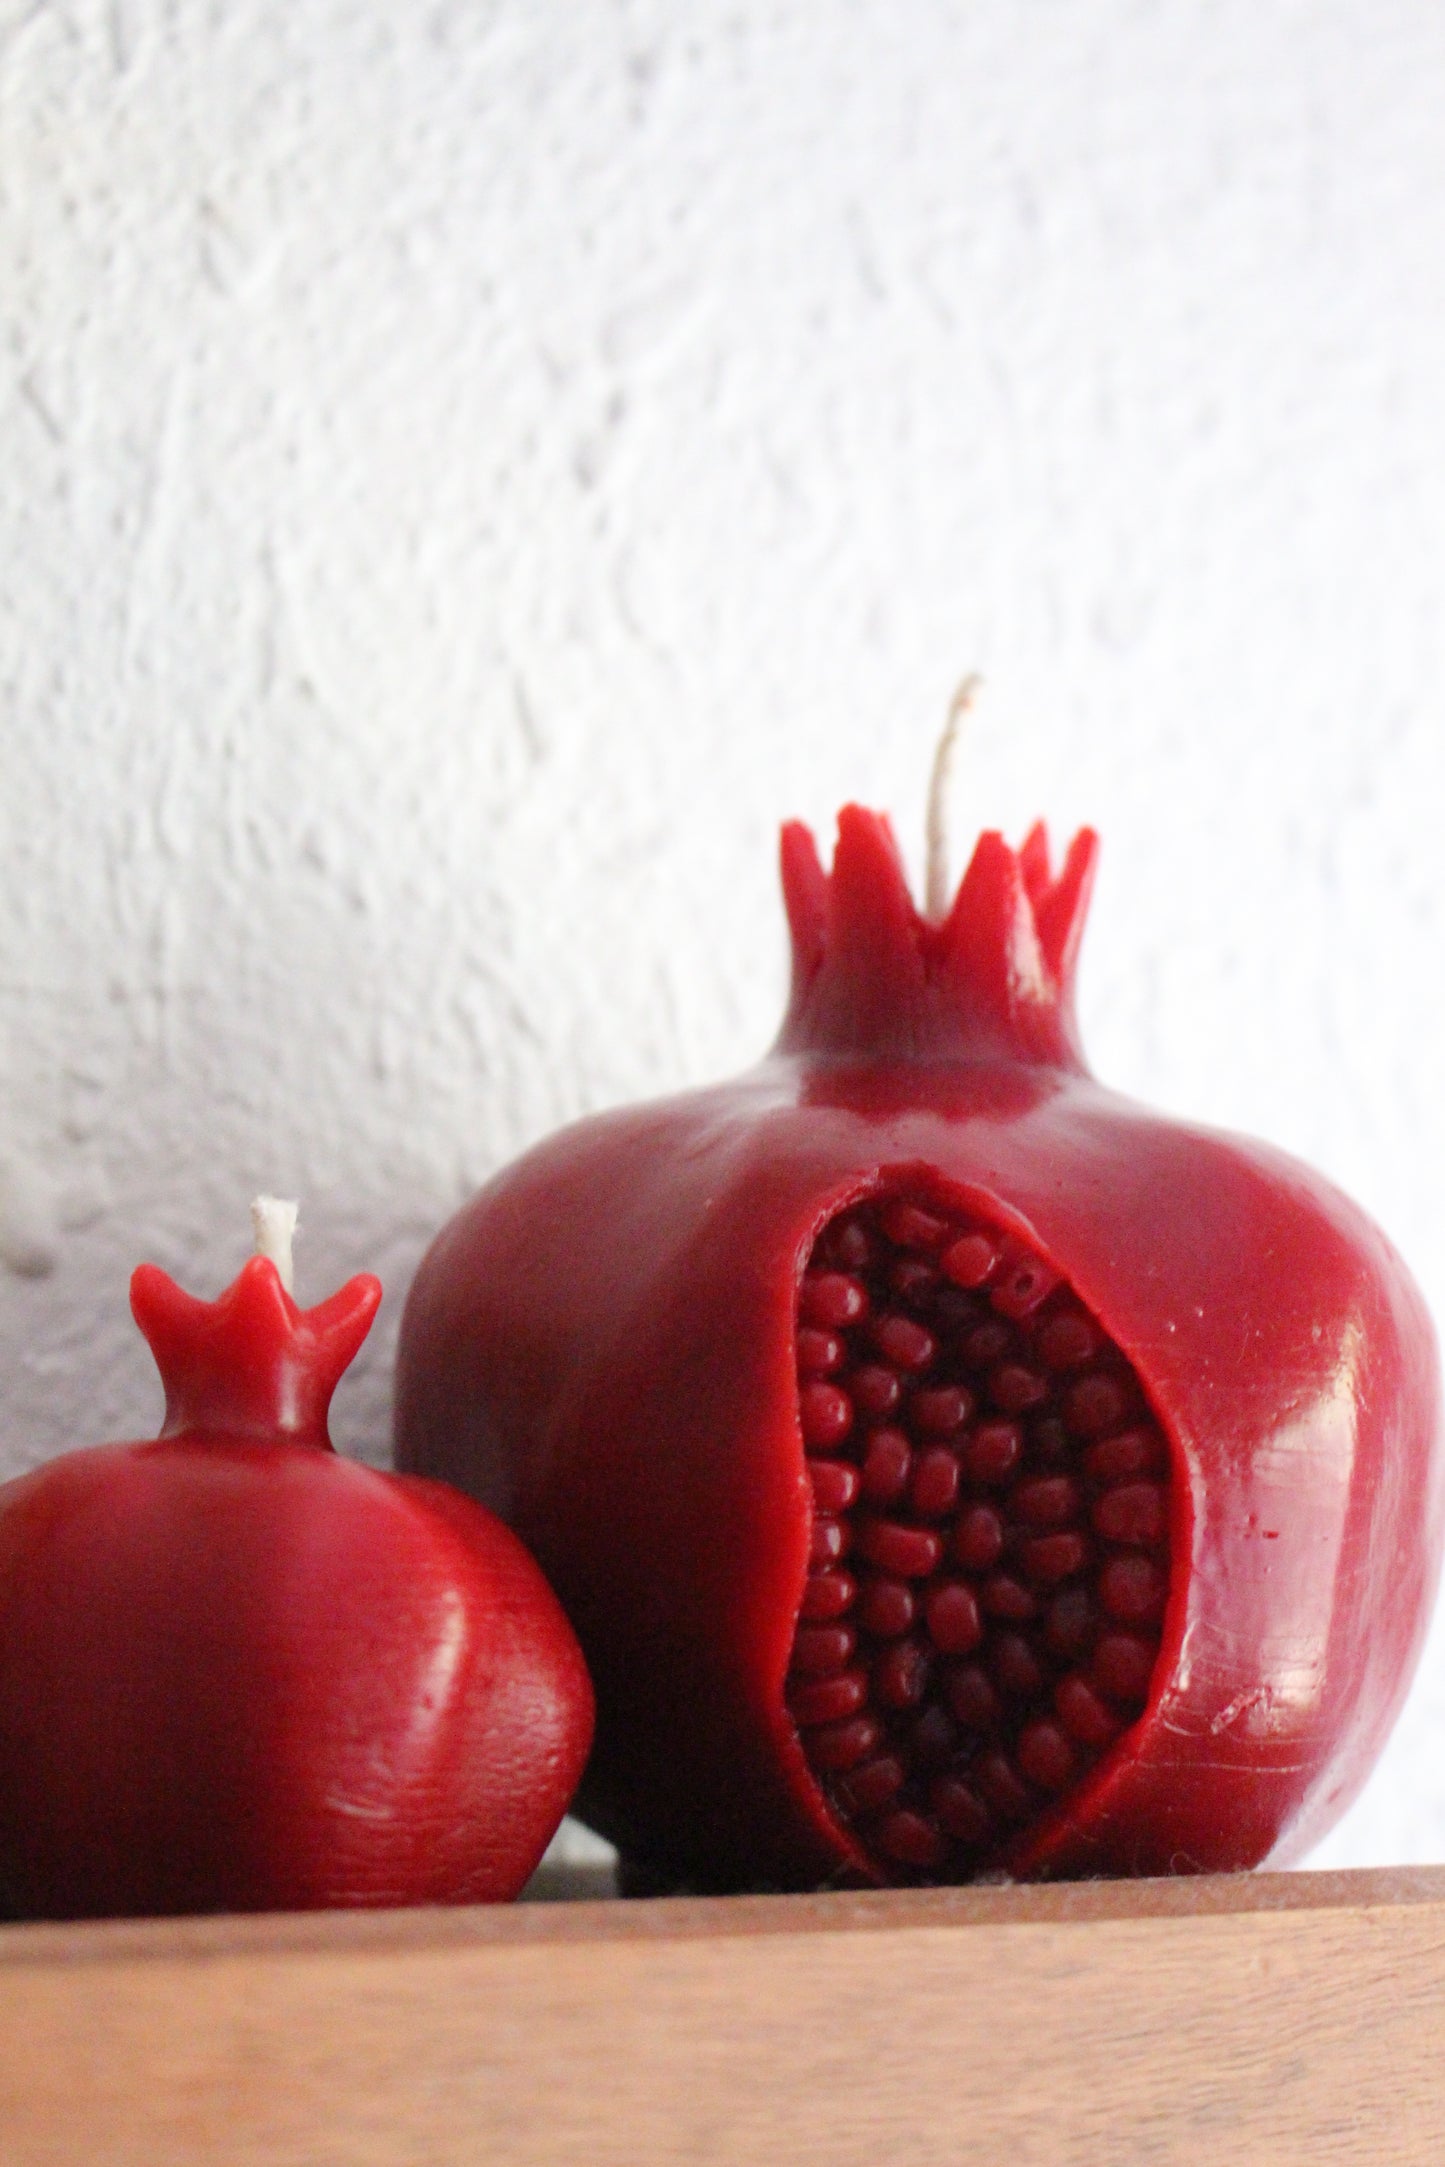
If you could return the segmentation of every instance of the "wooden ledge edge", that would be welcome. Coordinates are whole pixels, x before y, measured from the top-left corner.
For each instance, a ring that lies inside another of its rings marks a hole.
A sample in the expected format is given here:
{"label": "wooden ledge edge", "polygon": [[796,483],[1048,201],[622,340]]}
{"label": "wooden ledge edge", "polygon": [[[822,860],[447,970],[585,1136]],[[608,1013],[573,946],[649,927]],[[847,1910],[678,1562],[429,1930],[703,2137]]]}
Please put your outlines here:
{"label": "wooden ledge edge", "polygon": [[1445,1905],[1445,1866],[1413,1866],[1349,1871],[1269,1873],[958,1888],[725,1897],[678,1897],[470,1907],[0,1925],[0,1968],[185,1960],[199,1964],[234,1957],[408,1954],[483,1946],[529,1948],[592,1942],[675,1942],[710,1939],[1001,1927],[1048,1927],[1314,1911],[1387,1912],[1401,1907]]}

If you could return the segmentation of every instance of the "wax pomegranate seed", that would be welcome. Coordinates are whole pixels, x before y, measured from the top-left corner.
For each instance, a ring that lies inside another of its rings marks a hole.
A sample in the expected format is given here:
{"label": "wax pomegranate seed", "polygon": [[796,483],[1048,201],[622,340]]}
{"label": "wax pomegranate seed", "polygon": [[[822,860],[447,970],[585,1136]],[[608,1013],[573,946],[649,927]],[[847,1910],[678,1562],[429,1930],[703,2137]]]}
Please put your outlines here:
{"label": "wax pomegranate seed", "polygon": [[942,1538],[934,1532],[883,1519],[864,1519],[859,1522],[857,1533],[858,1548],[867,1561],[888,1573],[907,1579],[925,1578],[936,1570],[942,1558]]}
{"label": "wax pomegranate seed", "polygon": [[984,1235],[973,1233],[961,1237],[946,1248],[940,1259],[942,1269],[946,1276],[960,1287],[971,1290],[983,1286],[996,1268],[1000,1257],[997,1245]]}
{"label": "wax pomegranate seed", "polygon": [[853,1654],[857,1638],[856,1631],[847,1624],[801,1626],[795,1635],[792,1653],[792,1670],[800,1676],[821,1677],[843,1670]]}
{"label": "wax pomegranate seed", "polygon": [[824,1571],[811,1573],[806,1582],[800,1616],[807,1621],[830,1621],[843,1615],[853,1606],[857,1593],[856,1583],[845,1571]]}
{"label": "wax pomegranate seed", "polygon": [[1008,1325],[998,1319],[992,1319],[971,1329],[964,1335],[961,1345],[962,1356],[971,1368],[978,1371],[985,1371],[997,1364],[1017,1346],[1016,1337]]}
{"label": "wax pomegranate seed", "polygon": [[876,1717],[866,1713],[846,1721],[809,1731],[806,1740],[808,1759],[813,1767],[823,1773],[841,1772],[854,1767],[874,1754],[883,1737],[883,1727]]}
{"label": "wax pomegranate seed", "polygon": [[796,1338],[797,1366],[800,1376],[811,1378],[825,1377],[836,1371],[843,1362],[846,1350],[843,1339],[837,1334],[810,1327],[799,1328]]}
{"label": "wax pomegranate seed", "polygon": [[888,1241],[904,1249],[935,1249],[949,1231],[948,1221],[900,1198],[886,1205],[880,1215],[881,1230]]}
{"label": "wax pomegranate seed", "polygon": [[907,1372],[919,1372],[928,1367],[936,1352],[936,1341],[926,1327],[910,1317],[893,1311],[877,1318],[873,1330],[874,1344],[887,1363]]}
{"label": "wax pomegranate seed", "polygon": [[1018,1562],[1027,1580],[1035,1586],[1052,1586],[1079,1573],[1089,1561],[1090,1547],[1084,1537],[1074,1530],[1030,1538],[1019,1547]]}
{"label": "wax pomegranate seed", "polygon": [[800,1290],[799,1313],[802,1322],[815,1327],[837,1330],[858,1324],[869,1312],[869,1297],[863,1281],[854,1275],[834,1272],[806,1273]]}
{"label": "wax pomegranate seed", "polygon": [[950,1671],[945,1681],[945,1696],[954,1718],[966,1731],[990,1732],[1001,1720],[1002,1708],[997,1689],[979,1664],[965,1664]]}
{"label": "wax pomegranate seed", "polygon": [[1110,1617],[1123,1624],[1151,1623],[1162,1615],[1167,1589],[1164,1573],[1151,1557],[1139,1555],[1112,1556],[1105,1562],[1099,1577],[1099,1600]]}
{"label": "wax pomegranate seed", "polygon": [[843,1520],[815,1515],[810,1539],[809,1568],[814,1574],[839,1562],[847,1553],[851,1544],[851,1529]]}
{"label": "wax pomegranate seed", "polygon": [[1162,1436],[1153,1429],[1142,1427],[1123,1431],[1092,1444],[1082,1455],[1081,1465],[1084,1473],[1092,1480],[1106,1484],[1162,1473],[1167,1461],[1167,1452]]}
{"label": "wax pomegranate seed", "polygon": [[849,1274],[862,1274],[874,1259],[874,1245],[862,1223],[854,1220],[837,1222],[830,1232],[827,1245],[830,1261],[842,1271]]}
{"label": "wax pomegranate seed", "polygon": [[1153,1482],[1124,1483],[1107,1492],[1094,1503],[1092,1521],[1097,1533],[1106,1540],[1122,1544],[1146,1547],[1160,1542],[1167,1524],[1163,1487]]}
{"label": "wax pomegranate seed", "polygon": [[913,1624],[917,1609],[917,1600],[912,1588],[903,1580],[881,1576],[864,1582],[858,1606],[858,1621],[865,1631],[881,1639],[895,1638],[908,1632]]}
{"label": "wax pomegranate seed", "polygon": [[941,1865],[947,1853],[947,1844],[937,1827],[917,1813],[904,1808],[893,1812],[879,1823],[875,1839],[878,1846],[887,1856],[901,1864],[925,1870]]}
{"label": "wax pomegranate seed", "polygon": [[1005,1532],[1002,1518],[996,1509],[987,1505],[974,1505],[961,1515],[956,1525],[954,1535],[954,1551],[960,1563],[971,1571],[986,1571],[997,1562],[1004,1548]]}
{"label": "wax pomegranate seed", "polygon": [[983,1843],[991,1828],[991,1815],[976,1790],[958,1778],[940,1777],[932,1786],[929,1796],[930,1807],[941,1828],[958,1842],[974,1846]]}
{"label": "wax pomegranate seed", "polygon": [[1111,1743],[1121,1729],[1120,1719],[1084,1676],[1078,1673],[1070,1673],[1060,1680],[1055,1689],[1054,1704],[1060,1719],[1072,1737],[1084,1746],[1097,1749]]}
{"label": "wax pomegranate seed", "polygon": [[867,1364],[855,1369],[849,1378],[850,1393],[858,1412],[868,1419],[880,1419],[894,1412],[902,1397],[902,1383],[896,1372],[881,1365]]}
{"label": "wax pomegranate seed", "polygon": [[1078,1484],[1067,1476],[1044,1476],[1021,1482],[1014,1489],[1010,1500],[1012,1516],[1027,1527],[1039,1529],[1054,1528],[1066,1525],[1077,1517],[1082,1508],[1082,1497]]}
{"label": "wax pomegranate seed", "polygon": [[992,1371],[987,1381],[990,1401],[1005,1414],[1016,1414],[1039,1404],[1048,1397],[1050,1388],[1044,1376],[1022,1364],[1005,1362]]}
{"label": "wax pomegranate seed", "polygon": [[1067,1659],[1076,1659],[1086,1654],[1092,1645],[1097,1628],[1097,1612],[1093,1596],[1087,1588],[1079,1586],[1060,1590],[1049,1603],[1045,1618],[1044,1641],[1050,1651]]}
{"label": "wax pomegranate seed", "polygon": [[1017,1422],[993,1421],[980,1424],[967,1436],[961,1449],[961,1462],[970,1480],[981,1485],[1002,1484],[1018,1465],[1023,1453],[1023,1434]]}
{"label": "wax pomegranate seed", "polygon": [[1000,1632],[995,1635],[987,1654],[988,1668],[995,1683],[1002,1692],[1017,1700],[1029,1701],[1037,1696],[1044,1682],[1044,1674],[1028,1640],[1018,1632]]}
{"label": "wax pomegranate seed", "polygon": [[1076,1770],[1075,1751],[1066,1732],[1058,1723],[1042,1718],[1024,1725],[1019,1734],[1016,1751],[1019,1770],[1026,1779],[1045,1791],[1058,1792],[1069,1782]]}
{"label": "wax pomegranate seed", "polygon": [[1036,1344],[1039,1357],[1049,1370],[1061,1371],[1079,1367],[1097,1352],[1099,1343],[1097,1335],[1085,1316],[1076,1311],[1061,1311],[1049,1318],[1040,1330]]}
{"label": "wax pomegranate seed", "polygon": [[1153,1644],[1137,1636],[1123,1633],[1109,1633],[1100,1637],[1093,1654],[1092,1677],[1099,1689],[1112,1699],[1123,1701],[1143,1701],[1147,1696],[1157,1650]]}
{"label": "wax pomegranate seed", "polygon": [[917,1641],[905,1639],[891,1643],[876,1659],[872,1673],[872,1684],[875,1700],[891,1710],[905,1710],[918,1706],[924,1698],[931,1660],[928,1649]]}
{"label": "wax pomegranate seed", "polygon": [[885,1505],[895,1503],[906,1491],[912,1464],[912,1449],[904,1433],[891,1427],[876,1430],[868,1441],[861,1471],[861,1494],[871,1504]]}
{"label": "wax pomegranate seed", "polygon": [[978,1600],[972,1588],[965,1582],[946,1582],[933,1587],[925,1600],[925,1620],[930,1639],[941,1653],[952,1655],[969,1653],[980,1644],[983,1629]]}
{"label": "wax pomegranate seed", "polygon": [[789,1686],[788,1702],[795,1721],[802,1729],[831,1724],[861,1712],[868,1701],[868,1677],[860,1668],[833,1676],[800,1681]]}
{"label": "wax pomegranate seed", "polygon": [[1003,1752],[995,1748],[982,1753],[973,1764],[971,1772],[974,1782],[988,1804],[1002,1818],[1012,1822],[1023,1818],[1032,1810],[1033,1800],[1027,1788]]}
{"label": "wax pomegranate seed", "polygon": [[860,1480],[858,1470],[847,1462],[830,1460],[814,1460],[809,1462],[808,1470],[816,1508],[823,1513],[838,1514],[846,1511],[858,1495]]}
{"label": "wax pomegranate seed", "polygon": [[799,1392],[800,1424],[805,1445],[816,1450],[835,1449],[845,1440],[853,1424],[853,1407],[847,1393],[834,1384],[813,1380],[801,1386]]}
{"label": "wax pomegranate seed", "polygon": [[909,1501],[912,1510],[922,1518],[940,1518],[952,1511],[958,1496],[961,1474],[958,1458],[946,1448],[940,1446],[928,1449],[919,1454],[914,1466],[909,1487]]}
{"label": "wax pomegranate seed", "polygon": [[1095,1372],[1082,1377],[1067,1390],[1063,1405],[1064,1419],[1074,1434],[1086,1438],[1096,1438],[1119,1428],[1129,1410],[1129,1395],[1119,1380],[1111,1374]]}
{"label": "wax pomegranate seed", "polygon": [[1017,1321],[1032,1316],[1059,1283],[1059,1275],[1039,1258],[1025,1251],[1004,1256],[1001,1268],[990,1285],[989,1298],[993,1306],[1003,1314]]}
{"label": "wax pomegranate seed", "polygon": [[956,1726],[945,1708],[936,1701],[923,1710],[913,1725],[910,1735],[913,1755],[918,1763],[925,1767],[935,1767],[946,1763],[956,1751],[958,1740]]}
{"label": "wax pomegranate seed", "polygon": [[893,1799],[906,1783],[906,1771],[901,1760],[896,1755],[884,1755],[855,1767],[840,1783],[838,1788],[841,1800],[860,1815],[873,1813]]}
{"label": "wax pomegranate seed", "polygon": [[950,1435],[962,1427],[972,1413],[975,1406],[972,1395],[960,1387],[951,1385],[916,1390],[908,1402],[907,1417],[910,1429],[925,1437],[941,1437]]}
{"label": "wax pomegranate seed", "polygon": [[1071,1788],[1119,1739],[1147,1697],[1168,1588],[1169,1460],[1163,1436],[1141,1412],[1144,1396],[1118,1349],[1047,1264],[1017,1241],[902,1192],[856,1206],[822,1232],[800,1287],[796,1349],[799,1411],[814,1499],[812,1563],[794,1636],[786,1694],[808,1763],[885,1878],[926,1879],[1006,1864],[1018,1829]]}
{"label": "wax pomegranate seed", "polygon": [[916,1309],[928,1304],[939,1282],[939,1274],[934,1266],[917,1257],[904,1257],[894,1264],[889,1273],[889,1285],[894,1295]]}
{"label": "wax pomegranate seed", "polygon": [[1021,1622],[1027,1621],[1036,1615],[1038,1606],[1035,1595],[1024,1583],[1010,1574],[1000,1572],[989,1575],[982,1583],[979,1592],[981,1607],[990,1618]]}

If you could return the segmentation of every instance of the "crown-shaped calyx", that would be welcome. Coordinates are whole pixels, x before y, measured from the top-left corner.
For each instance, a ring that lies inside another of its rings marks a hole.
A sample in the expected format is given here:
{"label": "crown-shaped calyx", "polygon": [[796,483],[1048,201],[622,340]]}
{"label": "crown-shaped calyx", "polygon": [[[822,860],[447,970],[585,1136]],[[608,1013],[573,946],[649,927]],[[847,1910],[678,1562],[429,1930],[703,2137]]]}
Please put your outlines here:
{"label": "crown-shaped calyx", "polygon": [[1046,829],[1037,823],[1016,852],[997,832],[982,833],[948,913],[935,922],[917,911],[888,817],[851,805],[841,811],[832,873],[824,872],[811,831],[795,822],[782,834],[782,877],[793,947],[793,990],[776,1051],[858,1058],[879,1056],[926,1061],[1019,1060],[1083,1070],[1074,1014],[1073,977],[1097,853],[1097,836],[1087,828],[1076,834],[1057,875],[1052,873]]}
{"label": "crown-shaped calyx", "polygon": [[167,1398],[162,1438],[185,1432],[273,1438],[330,1449],[326,1415],[336,1385],[366,1336],[381,1297],[381,1283],[370,1273],[355,1276],[327,1300],[308,1310],[300,1309],[285,1290],[274,1261],[254,1255],[228,1289],[213,1303],[187,1295],[158,1266],[141,1265],[132,1276],[131,1311],[156,1358]]}

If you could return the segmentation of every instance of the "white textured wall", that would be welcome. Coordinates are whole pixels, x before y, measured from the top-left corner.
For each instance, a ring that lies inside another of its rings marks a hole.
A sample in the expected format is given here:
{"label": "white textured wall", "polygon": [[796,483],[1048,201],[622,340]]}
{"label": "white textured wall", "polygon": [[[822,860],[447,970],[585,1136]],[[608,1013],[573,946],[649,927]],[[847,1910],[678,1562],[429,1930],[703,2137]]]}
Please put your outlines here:
{"label": "white textured wall", "polygon": [[[1083,977],[1084,1025],[1100,1074],[1190,1114],[1256,1130],[1323,1163],[1387,1224],[1445,1316],[1445,874],[1439,855],[1445,697],[1445,15],[1433,0],[818,0],[818,5],[609,0],[0,0],[0,1255],[2,1467],[156,1423],[159,1397],[124,1294],[142,1255],[215,1292],[241,1259],[255,1186],[303,1196],[302,1298],[367,1265],[388,1282],[382,1327],[337,1406],[344,1441],[382,1456],[390,1347],[406,1279],[430,1231],[490,1168],[569,1115],[738,1067],[770,1038],[784,981],[774,829],[859,795],[918,835],[929,747],[956,677],[977,663],[994,685],[967,754],[960,821],[1095,820],[1107,847]],[[1327,1858],[1445,1858],[1445,1636],[1381,1773]]]}

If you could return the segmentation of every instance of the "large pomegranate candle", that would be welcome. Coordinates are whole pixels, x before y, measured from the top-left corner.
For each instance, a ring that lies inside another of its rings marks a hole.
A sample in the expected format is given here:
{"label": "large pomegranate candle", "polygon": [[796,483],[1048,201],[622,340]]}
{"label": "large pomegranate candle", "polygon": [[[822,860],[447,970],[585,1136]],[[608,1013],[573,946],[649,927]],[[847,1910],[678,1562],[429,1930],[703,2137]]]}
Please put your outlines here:
{"label": "large pomegranate candle", "polygon": [[846,808],[830,874],[802,827],[784,831],[782,870],[793,944],[792,999],[773,1053],[739,1081],[570,1127],[499,1175],[440,1235],[418,1273],[402,1327],[396,1408],[399,1464],[452,1479],[505,1515],[538,1555],[580,1634],[598,1690],[598,1732],[580,1810],[648,1870],[712,1887],[1226,1869],[1297,1858],[1349,1804],[1384,1741],[1415,1663],[1436,1581],[1443,1525],[1437,1355],[1421,1297],[1381,1232],[1328,1182],[1275,1149],[1155,1116],[1092,1080],[1078,1044],[1071,988],[1096,846],[1081,832],[1055,872],[1041,827],[1017,850],[985,833],[947,911],[917,911],[886,819]]}

